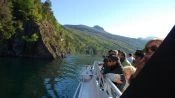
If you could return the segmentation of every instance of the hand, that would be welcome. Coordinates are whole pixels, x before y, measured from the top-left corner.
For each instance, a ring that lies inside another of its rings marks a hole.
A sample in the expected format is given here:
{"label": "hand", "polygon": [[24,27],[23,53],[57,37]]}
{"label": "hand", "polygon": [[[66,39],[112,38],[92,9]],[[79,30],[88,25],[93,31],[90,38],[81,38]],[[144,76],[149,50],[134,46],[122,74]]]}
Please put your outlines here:
{"label": "hand", "polygon": [[115,82],[119,84],[120,84],[124,83],[119,79],[116,79]]}

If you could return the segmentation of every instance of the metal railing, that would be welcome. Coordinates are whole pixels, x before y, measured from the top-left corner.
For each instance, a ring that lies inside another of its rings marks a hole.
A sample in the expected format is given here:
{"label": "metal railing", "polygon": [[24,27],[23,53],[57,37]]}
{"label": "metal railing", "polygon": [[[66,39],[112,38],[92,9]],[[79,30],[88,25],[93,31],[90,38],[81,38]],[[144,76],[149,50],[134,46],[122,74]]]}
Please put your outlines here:
{"label": "metal railing", "polygon": [[80,91],[81,85],[81,81],[78,85],[78,87],[77,87],[75,92],[73,98],[78,98],[78,96]]}
{"label": "metal railing", "polygon": [[93,72],[96,77],[97,83],[97,84],[101,90],[102,90],[111,98],[116,98],[120,97],[122,93],[121,92],[109,78],[103,76],[103,74],[101,72],[102,64],[101,63],[103,62],[95,61],[93,65],[93,71],[95,72]]}
{"label": "metal railing", "polygon": [[[102,73],[101,73],[102,63],[104,62],[96,61],[95,61],[93,65],[89,67],[87,67],[91,72],[92,70],[92,76],[95,77],[97,86],[99,89],[99,91],[104,92],[102,93],[108,96],[108,98],[118,98],[120,97],[122,93],[121,92],[109,78],[104,77]],[[80,82],[74,94],[73,98],[78,98],[82,84],[84,80],[81,78]],[[99,66],[100,64],[101,66]]]}

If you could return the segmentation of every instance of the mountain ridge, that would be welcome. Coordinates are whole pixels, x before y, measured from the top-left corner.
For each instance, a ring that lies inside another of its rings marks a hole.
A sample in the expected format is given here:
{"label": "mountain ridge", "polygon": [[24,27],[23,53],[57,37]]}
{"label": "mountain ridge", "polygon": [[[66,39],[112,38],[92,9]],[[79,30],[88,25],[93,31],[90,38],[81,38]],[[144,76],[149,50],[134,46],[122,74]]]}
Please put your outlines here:
{"label": "mountain ridge", "polygon": [[[88,34],[96,36],[100,38],[104,38],[102,39],[111,41],[111,43],[114,43],[119,46],[121,46],[117,48],[120,49],[121,49],[128,52],[133,52],[137,49],[143,49],[144,45],[146,42],[147,41],[135,38],[131,38],[123,36],[113,34],[106,31],[105,30],[103,31],[94,29],[94,27],[92,27],[84,25],[71,25],[67,24],[62,26],[66,27],[64,28],[70,29],[77,30],[85,33]],[[125,48],[127,47],[127,49],[122,49],[122,47],[126,47]]]}
{"label": "mountain ridge", "polygon": [[114,35],[104,30],[104,28],[98,25],[91,27],[84,25],[62,25],[58,23],[51,9],[51,1],[47,0],[43,3],[39,1],[31,0],[22,1],[20,0],[16,0],[12,2],[12,0],[7,0],[7,2],[0,2],[1,7],[0,8],[0,16],[4,17],[0,22],[1,26],[0,27],[0,57],[19,57],[40,58],[57,59],[61,59],[64,54],[80,54],[97,55],[101,55],[112,49],[119,49],[128,52],[133,52],[137,49],[143,48],[144,42],[140,40],[132,38],[125,37],[117,35]]}

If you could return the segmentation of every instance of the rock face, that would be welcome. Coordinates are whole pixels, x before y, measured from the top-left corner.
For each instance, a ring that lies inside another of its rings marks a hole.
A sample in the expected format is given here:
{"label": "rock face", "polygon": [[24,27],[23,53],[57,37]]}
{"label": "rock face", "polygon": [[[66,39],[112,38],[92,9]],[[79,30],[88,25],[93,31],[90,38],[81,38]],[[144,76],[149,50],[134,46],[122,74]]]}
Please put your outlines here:
{"label": "rock face", "polygon": [[[38,58],[54,59],[58,59],[62,57],[61,47],[60,44],[58,44],[60,40],[60,36],[54,30],[54,29],[50,23],[46,21],[44,21],[41,23],[37,23],[33,21],[28,21],[24,26],[24,32],[16,33],[14,37],[11,39],[10,40],[7,46],[7,50],[4,49],[3,52],[0,52],[0,56],[6,56],[21,57]],[[23,38],[27,36],[29,39],[33,34],[36,34],[38,38],[37,39],[37,40],[32,41],[28,41]]]}
{"label": "rock face", "polygon": [[41,43],[45,46],[45,50],[48,50],[43,52],[43,53],[52,54],[50,55],[54,58],[61,58],[62,54],[61,48],[60,44],[57,43],[60,43],[61,39],[60,35],[57,34],[54,30],[52,26],[49,22],[45,21],[41,24],[40,25],[40,33],[41,39],[39,40],[43,42]]}
{"label": "rock face", "polygon": [[20,0],[0,0],[0,18],[2,18],[0,21],[0,57],[4,56],[5,57],[20,57],[41,58],[50,58],[52,59],[61,58],[63,53],[65,53],[65,42],[63,38],[64,34],[64,30],[61,27],[59,23],[57,23],[55,18],[51,9],[51,4],[50,0],[46,0],[46,2],[42,2],[37,0],[18,1]]}

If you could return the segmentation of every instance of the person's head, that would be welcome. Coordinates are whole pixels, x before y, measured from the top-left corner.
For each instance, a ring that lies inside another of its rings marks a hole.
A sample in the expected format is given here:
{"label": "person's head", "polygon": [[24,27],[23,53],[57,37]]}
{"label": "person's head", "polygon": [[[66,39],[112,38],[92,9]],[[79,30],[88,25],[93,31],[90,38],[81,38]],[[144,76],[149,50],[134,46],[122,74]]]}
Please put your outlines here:
{"label": "person's head", "polygon": [[133,76],[134,72],[135,74],[136,68],[132,66],[126,66],[124,67],[123,68],[123,73],[126,79],[129,80],[132,74]]}
{"label": "person's head", "polygon": [[131,57],[134,55],[131,53],[129,53],[128,56]]}
{"label": "person's head", "polygon": [[155,39],[148,41],[145,46],[145,55],[149,56],[150,57],[151,57],[161,44],[163,41],[162,39]]}
{"label": "person's head", "polygon": [[117,53],[115,52],[117,51],[111,50],[108,51],[108,56],[116,56]]}
{"label": "person's head", "polygon": [[140,58],[138,59],[142,59],[144,56],[144,51],[142,50],[136,50],[134,54],[135,59]]}
{"label": "person's head", "polygon": [[109,56],[108,58],[107,65],[111,67],[114,67],[120,63],[119,60],[119,58],[115,56]]}
{"label": "person's head", "polygon": [[134,59],[133,64],[136,68],[137,66],[140,61],[140,60],[144,58],[144,54],[145,55],[143,50],[136,50],[134,54],[135,61]]}
{"label": "person's head", "polygon": [[118,56],[119,56],[121,63],[126,59],[126,53],[122,51],[120,52],[119,52]]}

